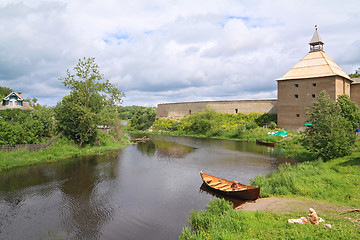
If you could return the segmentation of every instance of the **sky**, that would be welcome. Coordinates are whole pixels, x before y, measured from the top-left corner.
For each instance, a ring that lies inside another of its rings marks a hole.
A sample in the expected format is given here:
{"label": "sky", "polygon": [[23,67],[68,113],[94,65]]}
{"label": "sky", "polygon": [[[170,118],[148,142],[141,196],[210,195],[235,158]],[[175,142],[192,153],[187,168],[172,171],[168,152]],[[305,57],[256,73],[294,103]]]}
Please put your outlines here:
{"label": "sky", "polygon": [[94,57],[102,75],[127,95],[123,99],[123,105],[155,106],[160,103],[217,100],[277,99],[277,86],[276,79],[281,77],[309,52],[309,43],[317,25],[319,33],[324,43],[324,51],[347,73],[354,73],[360,66],[360,2],[356,0],[321,0],[315,1],[303,0],[145,0],[0,0],[0,86],[7,87],[21,93],[24,98],[37,98],[41,105],[53,106],[71,91],[58,79],[65,76],[68,68],[71,72],[80,58]]}

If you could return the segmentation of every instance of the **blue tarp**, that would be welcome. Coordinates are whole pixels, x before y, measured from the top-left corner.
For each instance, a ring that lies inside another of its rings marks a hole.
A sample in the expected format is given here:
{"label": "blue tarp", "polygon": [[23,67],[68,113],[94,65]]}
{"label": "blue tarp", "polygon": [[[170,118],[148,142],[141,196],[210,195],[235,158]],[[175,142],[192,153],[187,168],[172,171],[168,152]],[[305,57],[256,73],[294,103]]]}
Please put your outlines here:
{"label": "blue tarp", "polygon": [[289,135],[289,133],[285,131],[280,131],[278,132],[277,132],[273,134],[269,135],[270,136],[285,136]]}

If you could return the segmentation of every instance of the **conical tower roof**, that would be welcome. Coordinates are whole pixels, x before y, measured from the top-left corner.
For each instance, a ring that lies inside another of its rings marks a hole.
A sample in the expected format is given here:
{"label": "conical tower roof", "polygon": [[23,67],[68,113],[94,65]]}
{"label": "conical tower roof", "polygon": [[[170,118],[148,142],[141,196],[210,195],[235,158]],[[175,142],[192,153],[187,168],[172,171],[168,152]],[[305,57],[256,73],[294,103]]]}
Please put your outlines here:
{"label": "conical tower roof", "polygon": [[317,30],[317,27],[316,30],[309,44],[311,45],[324,44],[324,42],[322,41],[320,36]]}
{"label": "conical tower roof", "polygon": [[301,79],[321,77],[332,76],[341,76],[347,79],[351,80],[349,76],[324,52],[322,46],[324,44],[316,28],[316,30],[310,42],[310,52],[293,67],[283,76],[276,81],[282,80]]}
{"label": "conical tower roof", "polygon": [[350,78],[331,58],[322,51],[313,51],[315,52],[310,52],[293,67],[283,76],[276,80],[284,80],[310,78],[322,77],[331,76],[341,76],[345,78],[350,80]]}

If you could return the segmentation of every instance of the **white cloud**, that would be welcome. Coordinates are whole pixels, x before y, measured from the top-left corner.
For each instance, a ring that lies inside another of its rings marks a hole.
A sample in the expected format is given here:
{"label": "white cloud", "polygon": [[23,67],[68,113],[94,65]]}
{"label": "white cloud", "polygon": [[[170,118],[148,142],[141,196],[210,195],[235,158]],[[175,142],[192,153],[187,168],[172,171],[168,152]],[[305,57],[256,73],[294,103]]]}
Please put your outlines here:
{"label": "white cloud", "polygon": [[276,98],[276,79],[282,76],[308,52],[308,43],[314,31],[314,25],[318,23],[320,35],[325,43],[325,52],[346,72],[351,73],[360,66],[360,32],[356,30],[360,24],[360,7],[356,0],[343,2],[319,0],[316,5],[311,0],[297,1],[276,0],[272,1],[200,0],[196,1],[188,0],[173,1],[165,0],[137,0],[131,1],[103,0],[61,0],[57,1],[41,0],[4,0],[0,4],[0,85],[24,92],[22,96],[39,98],[41,104],[53,105],[69,92],[58,79],[66,74],[66,69],[72,69],[80,57],[95,57],[105,78],[117,84],[127,94],[123,104],[153,105],[163,102],[234,99],[255,99]]}

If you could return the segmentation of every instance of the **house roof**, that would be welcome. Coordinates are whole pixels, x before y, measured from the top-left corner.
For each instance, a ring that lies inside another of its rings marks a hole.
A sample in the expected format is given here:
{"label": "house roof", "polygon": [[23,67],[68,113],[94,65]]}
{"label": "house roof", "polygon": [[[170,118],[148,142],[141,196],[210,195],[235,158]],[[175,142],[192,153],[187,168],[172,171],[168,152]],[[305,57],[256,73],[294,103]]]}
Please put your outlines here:
{"label": "house roof", "polygon": [[352,82],[353,80],[352,84],[360,84],[360,78],[351,78]]}
{"label": "house roof", "polygon": [[13,109],[29,110],[33,110],[35,109],[28,104],[29,103],[24,102],[24,99],[20,96],[21,95],[15,92],[11,92],[10,94],[6,96],[3,100],[10,100],[10,98],[13,94],[14,95],[18,98],[18,100],[22,101],[22,105],[21,107],[13,106],[3,106],[1,103],[0,106],[0,110]]}
{"label": "house roof", "polygon": [[[336,76],[340,76],[345,78],[351,80],[349,76],[329,57],[326,53],[321,50],[315,51],[310,52],[293,67],[283,76],[276,81],[298,79],[316,78],[319,77]],[[314,39],[314,41],[318,41],[320,39]]]}
{"label": "house roof", "polygon": [[19,94],[15,92],[11,92],[10,94],[6,96],[3,100],[9,100],[10,96],[15,95],[16,95],[19,100],[24,100]]}

